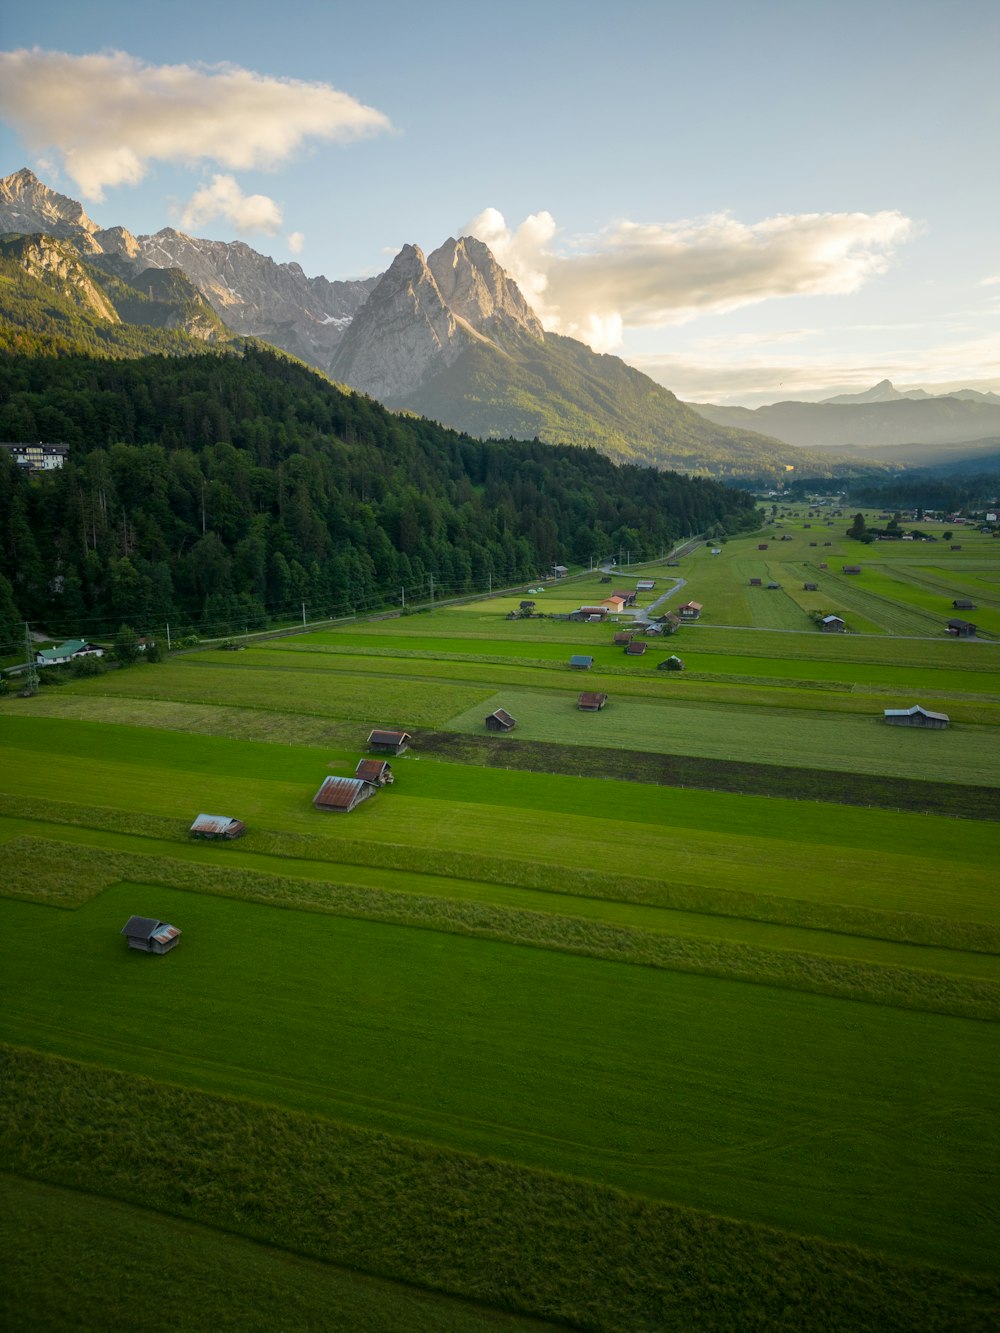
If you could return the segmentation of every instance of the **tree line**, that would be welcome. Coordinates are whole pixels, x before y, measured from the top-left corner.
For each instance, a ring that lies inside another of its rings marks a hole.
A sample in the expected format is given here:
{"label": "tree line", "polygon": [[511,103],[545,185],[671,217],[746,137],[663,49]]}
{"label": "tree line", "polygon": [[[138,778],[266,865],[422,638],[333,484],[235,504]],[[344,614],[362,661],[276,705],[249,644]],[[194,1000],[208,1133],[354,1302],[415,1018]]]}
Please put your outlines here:
{"label": "tree line", "polygon": [[63,469],[29,478],[6,454],[0,460],[0,642],[5,653],[22,620],[44,623],[54,634],[108,634],[124,621],[145,633],[172,620],[180,630],[257,628],[306,604],[316,619],[428,592],[452,593],[539,578],[556,563],[583,563],[625,546],[634,558],[650,557],[691,533],[748,530],[756,521],[752,497],[708,480],[613,463],[592,449],[511,440],[483,442],[420,419],[390,413],[369,398],[344,392],[299,364],[249,343],[240,352],[114,360],[80,356],[7,356],[0,365],[0,440],[66,443],[71,449]]}

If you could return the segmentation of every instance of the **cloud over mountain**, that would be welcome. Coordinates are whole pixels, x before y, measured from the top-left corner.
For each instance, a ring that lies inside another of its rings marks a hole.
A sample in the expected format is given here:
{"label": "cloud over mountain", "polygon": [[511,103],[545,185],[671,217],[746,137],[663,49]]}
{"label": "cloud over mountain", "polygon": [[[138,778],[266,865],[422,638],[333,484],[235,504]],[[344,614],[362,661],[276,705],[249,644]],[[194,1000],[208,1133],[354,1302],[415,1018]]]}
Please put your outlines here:
{"label": "cloud over mountain", "polygon": [[258,231],[274,234],[282,224],[282,211],[275,201],[263,194],[245,195],[232,174],[215,174],[211,184],[200,188],[189,201],[181,217],[181,226],[189,230],[198,228],[217,218],[225,219],[238,231],[244,233]]}
{"label": "cloud over mountain", "polygon": [[549,329],[582,339],[601,352],[620,346],[624,328],[682,323],[700,314],[726,311],[780,296],[852,293],[887,266],[895,247],[912,235],[913,222],[898,212],[779,215],[750,225],[723,213],[699,219],[665,224],[616,223],[596,235],[555,243],[559,229],[548,212],[532,215],[513,231],[496,209],[489,208],[472,221],[466,229],[490,246],[501,264],[512,274]]}
{"label": "cloud over mountain", "polygon": [[140,182],[152,161],[218,165],[230,170],[273,167],[287,160],[308,139],[347,141],[391,128],[385,115],[327,84],[272,77],[231,65],[150,65],[124,52],[78,56],[37,49],[0,52],[0,114],[17,128],[34,152],[56,152],[63,167],[87,199],[100,200],[108,187]]}

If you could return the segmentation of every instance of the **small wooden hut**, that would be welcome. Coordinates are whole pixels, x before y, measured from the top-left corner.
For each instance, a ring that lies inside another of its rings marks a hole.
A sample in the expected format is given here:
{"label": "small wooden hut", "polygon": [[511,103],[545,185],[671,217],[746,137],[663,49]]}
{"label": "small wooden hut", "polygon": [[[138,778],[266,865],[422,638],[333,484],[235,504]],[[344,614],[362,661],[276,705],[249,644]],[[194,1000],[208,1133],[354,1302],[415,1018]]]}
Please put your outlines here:
{"label": "small wooden hut", "polygon": [[358,761],[354,776],[377,787],[384,787],[390,785],[394,782],[394,775],[390,764],[385,760],[364,758]]}
{"label": "small wooden hut", "polygon": [[127,938],[129,948],[156,954],[165,954],[176,946],[181,931],[171,924],[152,918],[137,916],[131,916],[120,933]]}
{"label": "small wooden hut", "polygon": [[601,711],[605,706],[608,698],[607,694],[594,692],[582,692],[578,697],[578,708],[583,711]]}
{"label": "small wooden hut", "polygon": [[497,732],[504,732],[513,730],[516,725],[515,719],[505,710],[501,708],[496,710],[485,718],[485,725],[487,730]]}
{"label": "small wooden hut", "polygon": [[232,817],[200,813],[190,827],[189,832],[192,837],[212,840],[219,839],[233,839],[243,835],[246,831],[246,825],[241,821]]}
{"label": "small wooden hut", "polygon": [[404,731],[381,729],[375,729],[370,733],[367,743],[370,749],[378,753],[389,753],[399,755],[407,749],[412,737]]}
{"label": "small wooden hut", "polygon": [[889,724],[903,726],[936,729],[944,729],[948,727],[950,720],[947,714],[929,711],[918,705],[914,705],[907,709],[884,709],[884,721]]}

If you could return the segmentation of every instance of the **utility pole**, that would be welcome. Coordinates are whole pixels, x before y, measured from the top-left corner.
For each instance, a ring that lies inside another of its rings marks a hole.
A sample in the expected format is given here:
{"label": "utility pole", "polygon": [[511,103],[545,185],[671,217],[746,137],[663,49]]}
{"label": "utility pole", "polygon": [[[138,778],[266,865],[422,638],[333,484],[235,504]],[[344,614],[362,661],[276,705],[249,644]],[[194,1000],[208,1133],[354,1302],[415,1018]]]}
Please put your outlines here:
{"label": "utility pole", "polygon": [[488,574],[489,585],[488,587],[489,595],[493,594],[492,593],[492,573],[491,570]]}
{"label": "utility pole", "polygon": [[166,625],[167,652],[169,653],[171,650],[171,635],[169,622],[167,622]]}
{"label": "utility pole", "polygon": [[401,586],[401,607],[405,610],[405,586]]}
{"label": "utility pole", "polygon": [[433,614],[434,607],[434,582],[433,575],[429,573],[430,597],[430,601],[431,605],[430,609]]}
{"label": "utility pole", "polygon": [[305,603],[304,600],[301,604],[302,612],[302,622],[304,628],[306,625],[306,610]]}
{"label": "utility pole", "polygon": [[25,622],[25,642],[27,666],[25,694],[31,696],[37,694],[39,686],[38,676],[30,630],[29,622]]}

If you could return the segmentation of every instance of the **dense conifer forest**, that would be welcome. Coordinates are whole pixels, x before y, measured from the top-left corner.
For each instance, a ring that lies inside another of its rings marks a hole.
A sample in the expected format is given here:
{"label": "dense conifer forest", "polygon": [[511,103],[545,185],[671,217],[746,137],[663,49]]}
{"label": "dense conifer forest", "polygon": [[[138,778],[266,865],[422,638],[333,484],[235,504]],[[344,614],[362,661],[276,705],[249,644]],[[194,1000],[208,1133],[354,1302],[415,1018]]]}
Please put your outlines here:
{"label": "dense conifer forest", "polygon": [[656,554],[690,533],[744,530],[755,522],[752,498],[707,480],[612,463],[594,450],[516,441],[482,443],[423,419],[394,415],[367,398],[342,392],[320,376],[276,353],[248,344],[240,352],[114,360],[79,356],[6,356],[0,366],[0,440],[68,444],[70,456],[62,470],[29,478],[7,456],[0,460],[0,636],[7,652],[25,618],[56,634],[110,635],[123,621],[146,633],[171,620],[180,629],[216,634],[253,629],[302,610],[314,619],[359,610],[428,596],[431,579],[440,596],[540,577],[558,563],[588,562],[623,547],[636,557]]}

